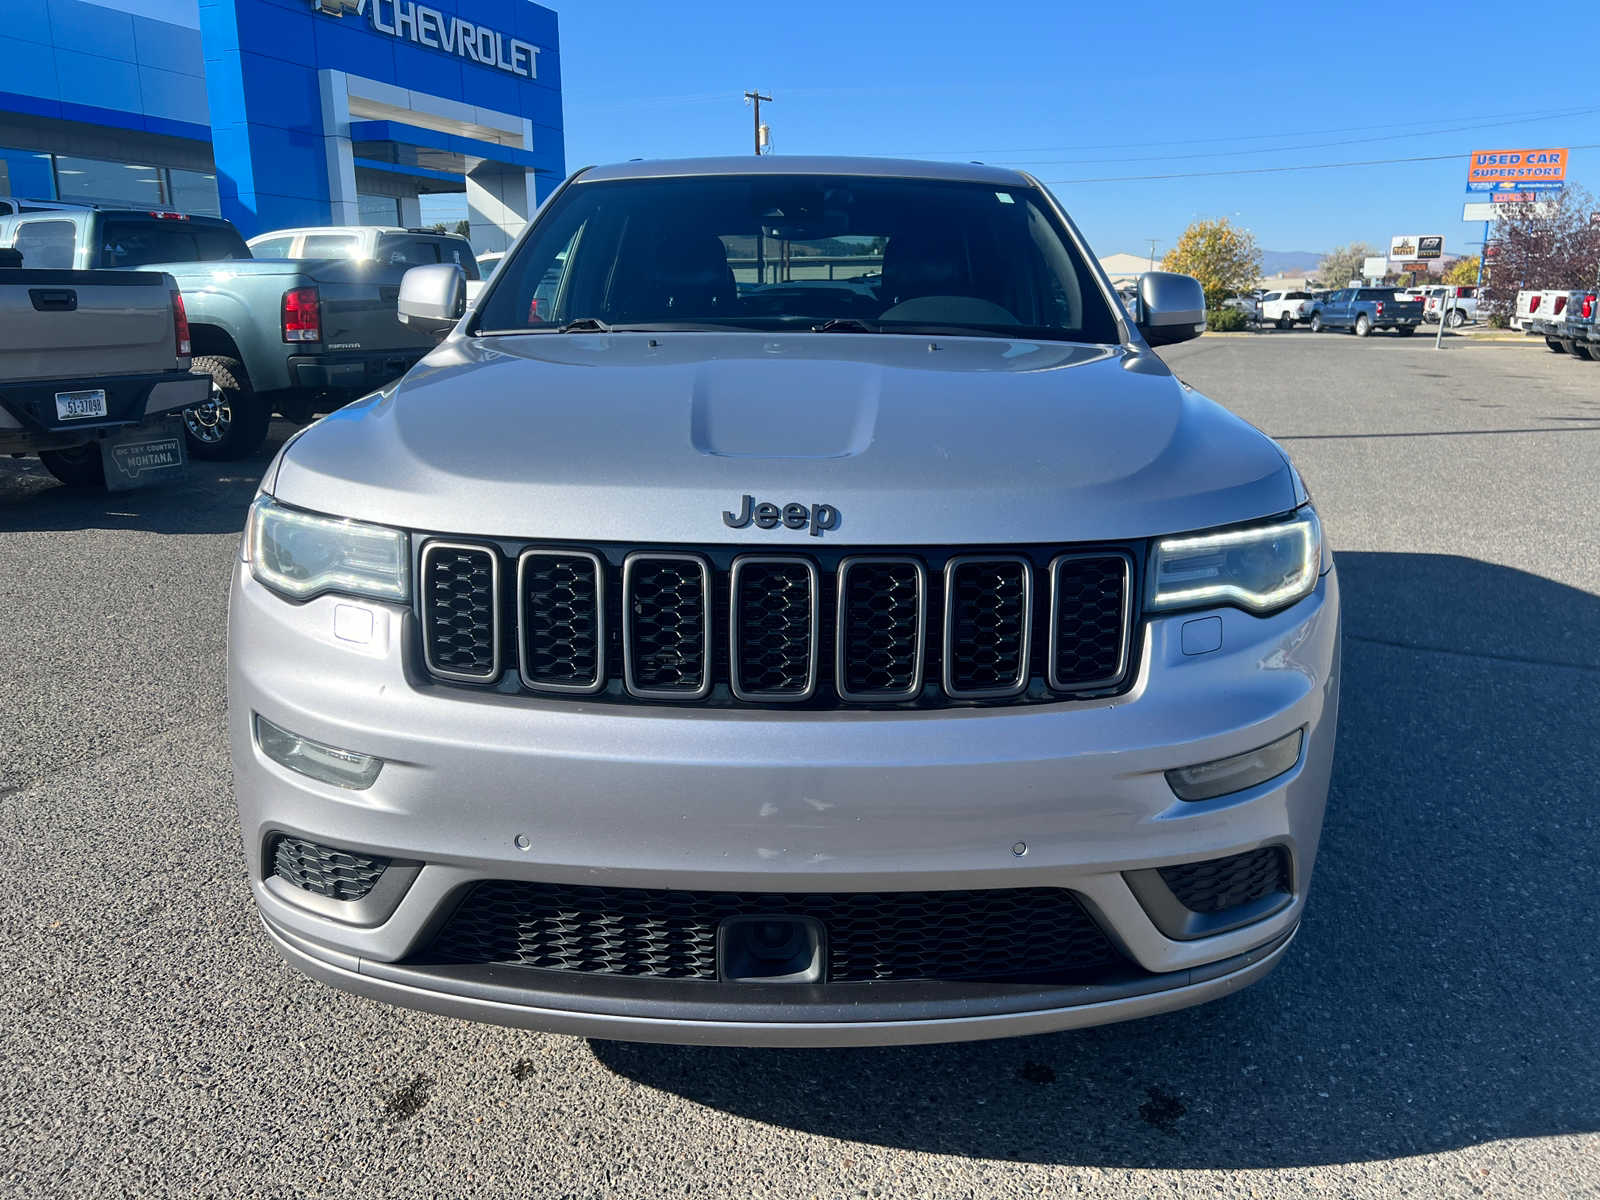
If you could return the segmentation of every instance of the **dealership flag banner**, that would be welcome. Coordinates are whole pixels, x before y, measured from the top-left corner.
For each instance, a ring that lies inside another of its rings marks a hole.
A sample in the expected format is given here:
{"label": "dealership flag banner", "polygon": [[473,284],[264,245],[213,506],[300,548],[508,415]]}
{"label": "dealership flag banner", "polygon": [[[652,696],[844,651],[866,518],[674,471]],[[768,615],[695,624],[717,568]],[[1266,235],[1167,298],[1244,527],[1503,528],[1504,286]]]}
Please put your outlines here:
{"label": "dealership flag banner", "polygon": [[1563,189],[1569,153],[1566,148],[1481,150],[1471,153],[1466,191],[1537,190],[1550,191]]}

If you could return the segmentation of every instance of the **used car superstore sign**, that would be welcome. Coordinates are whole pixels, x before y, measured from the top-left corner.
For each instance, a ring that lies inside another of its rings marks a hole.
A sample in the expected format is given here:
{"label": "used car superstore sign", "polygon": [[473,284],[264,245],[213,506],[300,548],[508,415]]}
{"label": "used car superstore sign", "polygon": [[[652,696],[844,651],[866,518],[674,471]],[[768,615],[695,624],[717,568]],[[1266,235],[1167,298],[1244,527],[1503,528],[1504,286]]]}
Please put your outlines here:
{"label": "used car superstore sign", "polygon": [[1475,151],[1470,158],[1468,187],[1485,189],[1509,185],[1558,184],[1565,180],[1568,152],[1566,148]]}

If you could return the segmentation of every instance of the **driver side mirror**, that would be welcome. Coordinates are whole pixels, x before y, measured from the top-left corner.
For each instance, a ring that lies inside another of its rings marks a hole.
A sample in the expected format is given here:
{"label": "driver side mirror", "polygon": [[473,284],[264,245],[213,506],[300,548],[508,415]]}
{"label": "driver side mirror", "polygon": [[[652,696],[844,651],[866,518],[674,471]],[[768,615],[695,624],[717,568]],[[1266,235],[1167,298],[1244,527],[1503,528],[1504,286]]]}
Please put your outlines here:
{"label": "driver side mirror", "polygon": [[1199,336],[1206,329],[1206,311],[1204,293],[1198,280],[1190,276],[1168,272],[1148,272],[1140,276],[1138,283],[1137,326],[1148,344],[1153,347],[1186,341]]}
{"label": "driver side mirror", "polygon": [[421,331],[444,335],[459,321],[466,311],[466,283],[464,271],[457,264],[431,264],[410,268],[402,278],[397,308],[400,322]]}

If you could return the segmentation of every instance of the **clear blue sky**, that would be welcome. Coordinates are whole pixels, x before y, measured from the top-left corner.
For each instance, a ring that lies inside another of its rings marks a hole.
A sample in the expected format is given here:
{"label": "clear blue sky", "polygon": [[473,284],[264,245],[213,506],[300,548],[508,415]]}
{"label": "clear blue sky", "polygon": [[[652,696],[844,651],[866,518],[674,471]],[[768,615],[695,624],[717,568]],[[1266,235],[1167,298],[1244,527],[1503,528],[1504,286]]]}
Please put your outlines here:
{"label": "clear blue sky", "polygon": [[[1445,233],[1450,252],[1470,252],[1483,227],[1460,222],[1468,151],[1473,149],[1600,144],[1600,89],[1595,88],[1598,20],[1577,18],[1573,9],[1471,2],[1440,6],[1408,4],[1068,3],[1043,0],[958,4],[942,0],[793,4],[707,0],[686,4],[545,1],[560,13],[568,165],[751,150],[751,115],[739,95],[756,86],[776,99],[765,111],[777,154],[833,153],[901,155],[1019,165],[1052,184],[1099,254],[1167,247],[1193,217],[1227,215],[1251,229],[1264,249],[1320,251],[1356,239],[1385,244],[1396,233]],[[1092,183],[1059,181],[1440,155],[1460,155],[1443,161],[1250,175]],[[1600,148],[1574,151],[1568,179],[1600,194]]]}

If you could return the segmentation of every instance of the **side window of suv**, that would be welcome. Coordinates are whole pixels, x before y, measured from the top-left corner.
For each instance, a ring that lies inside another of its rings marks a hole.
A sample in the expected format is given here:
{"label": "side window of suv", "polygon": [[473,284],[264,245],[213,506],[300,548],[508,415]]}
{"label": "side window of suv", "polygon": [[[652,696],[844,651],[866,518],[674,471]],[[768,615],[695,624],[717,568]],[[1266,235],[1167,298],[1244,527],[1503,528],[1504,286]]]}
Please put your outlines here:
{"label": "side window of suv", "polygon": [[69,269],[73,267],[76,236],[74,223],[70,221],[55,219],[27,221],[18,226],[13,246],[22,254],[24,267],[46,269]]}
{"label": "side window of suv", "polygon": [[406,268],[440,263],[439,245],[431,240],[413,237],[386,239],[381,243],[377,256],[379,263]]}

